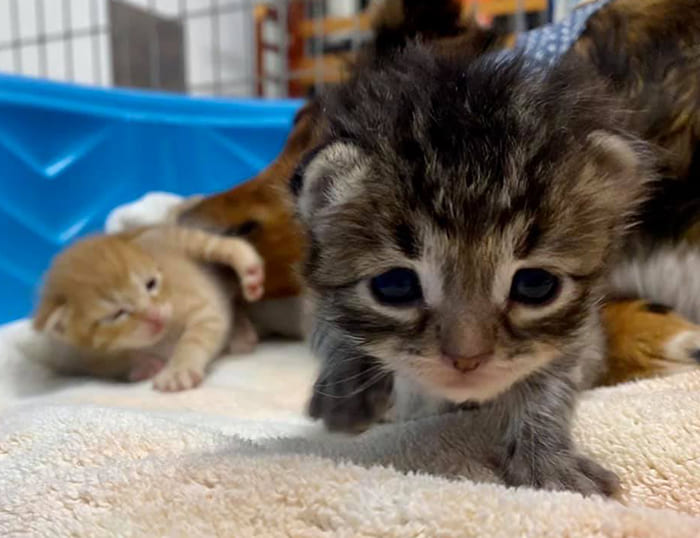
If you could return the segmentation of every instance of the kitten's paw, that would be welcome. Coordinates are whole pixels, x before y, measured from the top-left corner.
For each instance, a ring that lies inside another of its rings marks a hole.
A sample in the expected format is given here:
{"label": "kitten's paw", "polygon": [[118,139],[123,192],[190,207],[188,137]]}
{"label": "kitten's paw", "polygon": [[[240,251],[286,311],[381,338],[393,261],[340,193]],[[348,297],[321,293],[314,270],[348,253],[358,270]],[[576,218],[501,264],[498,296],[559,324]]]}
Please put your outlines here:
{"label": "kitten's paw", "polygon": [[393,376],[388,373],[378,373],[376,369],[367,367],[363,361],[357,361],[354,366],[322,372],[315,384],[308,412],[312,418],[321,419],[329,430],[351,433],[360,433],[375,423],[382,420],[391,403],[393,387]]}
{"label": "kitten's paw", "polygon": [[672,374],[695,369],[700,366],[700,326],[689,321],[665,306],[640,300],[633,301],[614,301],[606,305],[603,312],[605,325],[608,336],[607,370],[600,384],[611,385],[632,380]]}
{"label": "kitten's paw", "polygon": [[616,474],[606,469],[591,459],[584,456],[576,455],[552,455],[548,458],[540,454],[530,461],[511,461],[505,472],[505,480],[508,485],[517,486],[530,486],[540,489],[578,492],[585,496],[597,495],[606,496],[613,496],[620,490],[620,481]]}
{"label": "kitten's paw", "polygon": [[264,261],[254,247],[246,240],[239,238],[221,238],[219,245],[220,253],[217,257],[224,263],[234,270],[239,278],[242,295],[246,301],[250,302],[259,300],[264,295]]}
{"label": "kitten's paw", "polygon": [[261,299],[264,293],[264,264],[259,260],[258,262],[247,265],[244,269],[240,276],[242,292],[244,299],[249,302],[253,302]]}
{"label": "kitten's paw", "polygon": [[[589,481],[585,483],[589,488],[588,494],[580,489],[575,489],[585,495],[596,494],[607,496],[613,496],[620,491],[621,485],[619,477],[613,472],[605,468],[593,460],[584,456],[578,455],[574,457],[578,472]],[[591,482],[595,486],[591,489],[589,485]]]}
{"label": "kitten's paw", "polygon": [[700,366],[700,330],[687,330],[681,332],[669,340],[664,347],[665,355],[672,363],[665,365],[667,371],[684,371],[696,366]]}
{"label": "kitten's paw", "polygon": [[133,357],[131,368],[128,374],[128,380],[131,382],[138,382],[150,379],[160,372],[166,364],[165,360],[159,357],[151,355],[145,355]]}
{"label": "kitten's paw", "polygon": [[188,390],[196,387],[201,384],[204,376],[204,372],[195,368],[180,368],[166,367],[154,378],[153,383],[154,389],[164,392],[174,392]]}

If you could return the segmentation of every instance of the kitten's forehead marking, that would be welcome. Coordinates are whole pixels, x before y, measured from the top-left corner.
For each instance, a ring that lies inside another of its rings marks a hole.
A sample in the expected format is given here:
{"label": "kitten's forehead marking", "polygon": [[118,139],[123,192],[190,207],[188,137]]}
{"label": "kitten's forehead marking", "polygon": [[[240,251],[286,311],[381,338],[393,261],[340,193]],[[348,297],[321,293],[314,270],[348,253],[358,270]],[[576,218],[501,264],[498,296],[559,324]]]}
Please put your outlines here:
{"label": "kitten's forehead marking", "polygon": [[[460,248],[459,242],[447,236],[436,228],[423,230],[422,243],[424,247],[416,266],[420,276],[426,303],[432,306],[438,306],[447,298],[469,300],[470,294],[479,293],[478,283],[484,278],[489,279],[485,283],[487,296],[483,297],[499,307],[504,304],[509,294],[512,277],[518,265],[513,251],[516,240],[517,227],[507,229],[503,234],[496,234],[478,241],[473,241],[469,248]],[[445,272],[455,272],[456,279],[451,283]],[[445,289],[451,285],[469,288],[456,290]],[[476,273],[466,274],[467,271]]]}
{"label": "kitten's forehead marking", "polygon": [[394,240],[400,251],[408,258],[414,260],[420,256],[421,246],[421,242],[416,231],[416,227],[414,223],[409,223],[409,221],[402,221],[394,228]]}
{"label": "kitten's forehead marking", "polygon": [[443,268],[446,257],[446,248],[444,235],[429,229],[423,229],[422,234],[421,241],[424,246],[419,259],[416,263],[416,269],[420,277],[424,298],[427,304],[431,306],[437,306],[441,304],[443,300],[444,288],[444,279]]}

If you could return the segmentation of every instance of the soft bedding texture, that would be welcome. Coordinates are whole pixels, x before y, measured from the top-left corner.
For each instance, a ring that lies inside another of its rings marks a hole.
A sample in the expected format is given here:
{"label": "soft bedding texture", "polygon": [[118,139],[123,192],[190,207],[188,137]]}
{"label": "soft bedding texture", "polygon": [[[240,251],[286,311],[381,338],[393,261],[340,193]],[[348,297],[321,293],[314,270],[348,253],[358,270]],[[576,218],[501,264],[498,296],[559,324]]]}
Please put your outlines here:
{"label": "soft bedding texture", "polygon": [[[317,367],[304,343],[263,343],[253,355],[219,359],[201,388],[181,393],[158,394],[147,382],[133,385],[53,376],[42,362],[60,360],[62,351],[31,331],[26,321],[0,329],[0,536],[122,536],[339,537],[600,536],[700,537],[700,371],[585,393],[577,411],[575,434],[584,450],[621,476],[624,489],[618,501],[582,497],[578,494],[505,488],[484,465],[487,449],[463,426],[469,415],[434,417],[409,423],[382,425],[356,438],[328,434],[305,418],[304,410]],[[151,193],[133,203],[114,210],[107,230],[111,232],[164,220],[177,209],[178,198],[166,193]]]}
{"label": "soft bedding texture", "polygon": [[[619,474],[625,488],[618,502],[568,493],[510,489],[498,484],[482,463],[481,450],[459,426],[465,416],[433,417],[405,424],[387,424],[356,438],[328,435],[304,417],[304,408],[317,366],[303,344],[265,343],[252,355],[218,360],[201,389],[175,394],[153,392],[148,382],[134,385],[56,377],[30,359],[53,352],[21,322],[0,331],[0,536],[461,536],[700,536],[700,371],[586,393],[577,410],[575,434],[584,450]],[[473,479],[450,479],[439,475],[458,470]]]}

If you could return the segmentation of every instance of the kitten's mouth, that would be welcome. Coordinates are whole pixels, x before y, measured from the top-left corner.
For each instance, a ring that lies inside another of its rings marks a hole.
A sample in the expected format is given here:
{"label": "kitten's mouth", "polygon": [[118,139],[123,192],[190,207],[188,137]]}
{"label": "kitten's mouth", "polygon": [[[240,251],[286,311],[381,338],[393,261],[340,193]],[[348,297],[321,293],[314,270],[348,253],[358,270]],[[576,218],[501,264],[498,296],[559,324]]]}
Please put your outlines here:
{"label": "kitten's mouth", "polygon": [[425,369],[419,368],[412,372],[412,377],[429,392],[440,397],[459,403],[469,400],[480,402],[489,400],[509,389],[516,381],[523,378],[548,362],[556,355],[556,350],[552,349],[531,355],[518,356],[518,361],[503,357],[499,351],[477,356],[457,359],[443,355],[432,359],[432,365]]}
{"label": "kitten's mouth", "polygon": [[455,357],[448,355],[442,355],[442,361],[453,369],[463,374],[468,374],[477,370],[483,365],[491,360],[493,356],[493,352],[489,352],[467,357]]}
{"label": "kitten's mouth", "polygon": [[149,320],[149,324],[151,332],[152,335],[155,336],[161,333],[162,333],[165,328],[165,322],[162,320]]}
{"label": "kitten's mouth", "polygon": [[456,403],[461,403],[467,400],[482,402],[492,398],[496,394],[502,390],[501,383],[489,357],[479,360],[462,361],[458,364],[444,362],[441,368],[432,371],[431,375],[419,377],[419,382],[432,394]]}
{"label": "kitten's mouth", "polygon": [[169,307],[160,307],[162,308],[146,313],[145,319],[151,336],[155,337],[163,333],[167,325],[169,319],[170,311]]}
{"label": "kitten's mouth", "polygon": [[154,316],[146,319],[146,323],[150,334],[153,337],[157,336],[164,332],[167,324],[167,320],[161,316]]}

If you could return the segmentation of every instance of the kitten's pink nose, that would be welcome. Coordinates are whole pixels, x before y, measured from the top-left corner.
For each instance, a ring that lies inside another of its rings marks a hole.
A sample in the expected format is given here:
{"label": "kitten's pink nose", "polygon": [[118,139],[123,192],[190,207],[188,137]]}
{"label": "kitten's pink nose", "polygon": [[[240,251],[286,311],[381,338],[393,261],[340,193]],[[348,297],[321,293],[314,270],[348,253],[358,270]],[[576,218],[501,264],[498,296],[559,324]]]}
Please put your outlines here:
{"label": "kitten's pink nose", "polygon": [[155,334],[163,330],[165,323],[163,315],[160,310],[156,309],[149,309],[144,313],[144,317],[145,321],[150,324]]}
{"label": "kitten's pink nose", "polygon": [[460,319],[443,325],[440,332],[442,358],[462,373],[474,370],[483,363],[490,359],[494,352],[495,338],[494,331],[490,327]]}
{"label": "kitten's pink nose", "polygon": [[493,352],[494,351],[491,351],[478,355],[466,357],[452,356],[443,352],[442,357],[457,370],[464,373],[475,370],[483,363],[489,360]]}
{"label": "kitten's pink nose", "polygon": [[145,319],[150,322],[161,322],[163,317],[159,309],[152,308],[145,311],[144,316]]}

